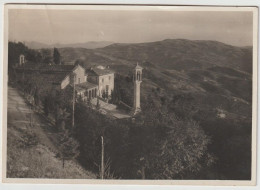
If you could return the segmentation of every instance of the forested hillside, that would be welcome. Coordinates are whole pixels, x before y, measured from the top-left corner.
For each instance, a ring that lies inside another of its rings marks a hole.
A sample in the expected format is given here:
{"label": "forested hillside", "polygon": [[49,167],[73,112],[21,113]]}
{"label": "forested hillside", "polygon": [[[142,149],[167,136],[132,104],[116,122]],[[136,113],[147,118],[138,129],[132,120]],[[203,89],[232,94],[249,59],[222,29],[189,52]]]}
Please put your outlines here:
{"label": "forested hillside", "polygon": [[[123,94],[131,94],[131,79],[129,79],[131,71],[136,62],[139,62],[143,68],[143,82],[141,88],[142,100],[142,104],[150,98],[152,93],[157,92],[157,97],[153,100],[159,104],[167,102],[171,110],[181,118],[190,117],[199,123],[211,138],[211,144],[208,150],[215,155],[217,160],[212,171],[213,178],[236,179],[250,178],[251,156],[251,144],[252,88],[252,47],[237,47],[214,41],[193,41],[179,39],[181,40],[166,40],[157,42],[136,44],[113,44],[104,48],[92,50],[86,50],[88,53],[81,54],[82,58],[81,62],[87,66],[94,65],[109,65],[118,73],[125,76],[125,82],[118,80],[119,85]],[[61,54],[67,57],[71,55],[66,48],[61,50]],[[125,101],[131,105],[131,95]],[[71,56],[70,60],[76,60],[76,57]],[[73,52],[79,52],[75,48]]]}
{"label": "forested hillside", "polygon": [[[138,61],[143,68],[143,81],[141,85],[141,106],[143,110],[142,114],[136,118],[136,124],[131,121],[111,121],[99,114],[78,105],[76,110],[80,113],[76,116],[76,123],[79,127],[76,136],[81,144],[81,154],[79,158],[83,165],[92,163],[95,169],[94,163],[99,155],[99,136],[103,134],[108,141],[106,145],[107,154],[111,160],[111,169],[117,177],[130,178],[138,178],[135,170],[145,167],[147,171],[146,176],[150,178],[207,179],[251,179],[251,142],[252,120],[252,47],[237,47],[214,41],[168,40],[163,41],[137,44],[113,44],[106,47],[97,49],[71,48],[58,48],[63,64],[79,63],[87,67],[95,65],[108,65],[116,72],[114,96],[132,107],[133,95],[132,70]],[[143,157],[148,160],[144,164],[137,160]],[[124,152],[125,157],[119,159],[117,155]],[[176,163],[168,162],[171,157],[177,160]],[[177,150],[181,147],[182,154]],[[196,153],[202,154],[197,158]],[[42,54],[47,50],[41,50]],[[87,117],[82,113],[87,113]],[[87,138],[82,134],[87,134]]]}

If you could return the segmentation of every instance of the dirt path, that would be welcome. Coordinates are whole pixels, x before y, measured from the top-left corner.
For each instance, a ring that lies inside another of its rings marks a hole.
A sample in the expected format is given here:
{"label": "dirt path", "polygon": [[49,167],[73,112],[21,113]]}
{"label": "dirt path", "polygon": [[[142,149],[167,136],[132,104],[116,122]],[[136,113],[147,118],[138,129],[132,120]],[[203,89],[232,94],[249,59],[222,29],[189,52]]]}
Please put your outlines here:
{"label": "dirt path", "polygon": [[[75,160],[67,161],[64,169],[62,166],[62,160],[57,157],[58,149],[59,145],[57,140],[58,138],[58,133],[54,131],[51,123],[39,113],[33,111],[16,89],[9,86],[8,89],[8,114],[7,137],[7,177],[38,178],[49,178],[74,179],[72,178],[81,179],[91,179],[96,178],[96,175],[82,168]],[[28,134],[34,134],[37,140],[37,144],[29,147],[24,143],[28,138]]]}
{"label": "dirt path", "polygon": [[43,130],[42,128],[51,127],[46,121],[42,121],[44,120],[32,110],[30,108],[23,98],[20,95],[17,90],[9,86],[8,91],[8,124],[10,124],[19,128],[28,129],[32,130],[37,136],[41,144],[45,145],[46,146],[50,149],[55,152],[59,152],[57,148],[51,141]]}

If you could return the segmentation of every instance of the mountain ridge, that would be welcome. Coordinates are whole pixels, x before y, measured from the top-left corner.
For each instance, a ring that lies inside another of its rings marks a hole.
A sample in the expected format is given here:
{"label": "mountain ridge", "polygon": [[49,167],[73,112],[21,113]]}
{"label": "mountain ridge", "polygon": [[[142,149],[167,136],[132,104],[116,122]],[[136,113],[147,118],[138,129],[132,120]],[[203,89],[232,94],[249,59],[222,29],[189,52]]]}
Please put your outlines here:
{"label": "mountain ridge", "polygon": [[42,49],[55,48],[53,47],[60,48],[70,47],[75,48],[81,48],[92,49],[101,48],[111,44],[113,44],[113,42],[105,41],[90,41],[82,43],[78,43],[62,44],[58,43],[52,44],[48,44],[32,41],[28,42],[27,40],[26,42],[24,42],[26,46],[32,49]]}

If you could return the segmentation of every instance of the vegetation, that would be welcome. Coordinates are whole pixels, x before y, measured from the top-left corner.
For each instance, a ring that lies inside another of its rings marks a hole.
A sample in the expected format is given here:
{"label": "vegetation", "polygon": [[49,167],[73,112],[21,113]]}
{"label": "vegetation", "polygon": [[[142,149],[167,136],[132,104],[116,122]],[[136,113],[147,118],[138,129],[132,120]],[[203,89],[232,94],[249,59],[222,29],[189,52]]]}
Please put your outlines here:
{"label": "vegetation", "polygon": [[16,64],[19,63],[19,56],[22,54],[24,54],[27,61],[35,62],[36,63],[40,63],[42,58],[42,56],[38,51],[31,49],[30,49],[23,44],[24,43],[19,42],[17,43],[13,42],[9,42],[8,45],[8,50],[9,48],[8,55],[8,67],[10,68]]}
{"label": "vegetation", "polygon": [[58,65],[59,64],[61,64],[61,57],[59,52],[57,48],[54,48],[53,55],[53,59],[54,63]]}
{"label": "vegetation", "polygon": [[[89,173],[84,172],[82,168],[74,162],[67,162],[65,168],[62,167],[62,160],[59,159],[54,152],[51,151],[47,146],[43,145],[43,143],[39,137],[36,133],[32,131],[28,133],[27,129],[21,130],[21,127],[19,127],[8,125],[7,138],[8,138],[7,151],[7,177],[10,178],[55,178],[64,179],[69,178],[82,179],[95,178],[95,174],[88,172]],[[30,145],[28,146],[29,141]]]}
{"label": "vegetation", "polygon": [[116,74],[115,77],[114,82],[115,84],[114,89],[111,94],[111,103],[115,104],[120,106],[120,102],[122,102],[126,104],[127,105],[132,107],[133,103],[133,87],[132,78],[132,74],[130,74],[126,76],[118,74]]}
{"label": "vegetation", "polygon": [[78,142],[72,137],[71,136],[68,132],[64,132],[61,137],[60,142],[61,148],[60,146],[61,151],[61,155],[63,162],[63,169],[65,166],[65,160],[69,160],[77,158],[77,157],[79,154],[78,148],[79,146]]}
{"label": "vegetation", "polygon": [[[107,163],[108,173],[107,177],[131,179],[137,178],[158,179],[251,179],[251,151],[252,101],[251,97],[252,91],[252,49],[248,47],[242,48],[211,41],[165,40],[166,41],[143,44],[117,44],[95,50],[65,48],[59,49],[60,54],[68,61],[75,60],[83,55],[87,57],[85,61],[77,60],[77,64],[87,65],[89,61],[104,65],[113,62],[112,68],[119,74],[115,78],[115,88],[111,96],[111,102],[120,106],[120,102],[132,107],[133,101],[133,88],[130,70],[136,61],[143,62],[142,66],[144,67],[141,95],[141,105],[143,112],[135,118],[127,120],[112,120],[87,106],[77,103],[75,110],[75,132],[71,135],[79,144],[79,154],[78,159],[83,166],[98,173],[101,155],[100,136],[104,136],[105,146],[105,159]],[[53,95],[50,88],[43,84],[42,80],[32,75],[22,77],[13,72],[12,78],[16,78],[20,87],[42,103],[46,114],[56,115],[59,131],[69,128],[70,116],[59,119],[57,110],[64,110],[71,115],[71,89],[65,92],[57,92]]]}
{"label": "vegetation", "polygon": [[[214,160],[212,155],[208,154],[207,147],[210,141],[209,137],[206,135],[198,124],[190,119],[182,120],[179,119],[165,107],[160,104],[158,108],[151,98],[145,107],[143,113],[133,120],[112,120],[96,112],[91,109],[80,104],[76,106],[76,137],[80,143],[80,154],[79,158],[82,164],[97,172],[100,161],[100,154],[101,150],[100,143],[100,136],[104,136],[105,144],[105,158],[111,160],[110,170],[114,173],[115,177],[129,179],[142,178],[140,171],[144,168],[145,174],[145,178],[150,179],[180,179],[185,178],[193,173],[195,177],[197,172],[210,166]],[[155,111],[159,109],[161,112]]]}

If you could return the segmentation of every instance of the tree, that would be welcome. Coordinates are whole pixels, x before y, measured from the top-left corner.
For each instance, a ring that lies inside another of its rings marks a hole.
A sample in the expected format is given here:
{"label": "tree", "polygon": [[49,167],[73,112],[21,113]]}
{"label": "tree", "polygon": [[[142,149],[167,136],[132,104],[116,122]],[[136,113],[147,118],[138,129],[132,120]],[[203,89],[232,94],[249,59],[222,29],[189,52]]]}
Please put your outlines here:
{"label": "tree", "polygon": [[53,59],[54,63],[58,65],[59,64],[61,64],[61,57],[59,52],[57,48],[54,48],[53,57]]}
{"label": "tree", "polygon": [[17,43],[13,42],[9,42],[8,45],[8,67],[10,68],[16,64],[19,63],[19,57],[21,54],[25,54],[26,53],[28,49],[23,43],[19,42]]}
{"label": "tree", "polygon": [[155,178],[168,179],[179,178],[183,179],[186,175],[191,173],[195,175],[198,172],[204,167],[209,166],[213,161],[212,156],[208,152],[207,147],[211,139],[208,137],[197,123],[191,120],[179,120],[175,117],[176,118],[172,117],[171,121],[166,121],[172,124],[167,126],[165,138],[161,140],[158,151],[159,155],[156,159],[156,165],[155,167],[158,172],[154,176]]}
{"label": "tree", "polygon": [[57,105],[56,116],[56,126],[58,130],[60,129],[64,132],[66,128],[65,129],[66,125],[66,119],[67,121],[70,115],[66,110],[66,109],[67,108],[63,109],[58,106]]}
{"label": "tree", "polygon": [[34,102],[35,100],[34,104],[37,106],[39,106],[40,102],[40,99],[38,87],[36,86],[34,94]]}
{"label": "tree", "polygon": [[208,167],[213,161],[212,157],[208,152],[207,148],[210,141],[209,137],[204,132],[200,126],[195,122],[191,120],[180,120],[172,113],[168,113],[160,109],[159,111],[155,109],[151,109],[151,111],[147,110],[144,114],[136,118],[135,124],[130,128],[129,135],[129,155],[128,160],[133,163],[132,168],[131,178],[135,177],[138,173],[141,174],[140,178],[157,179],[181,179],[191,174],[194,176],[203,168]]}
{"label": "tree", "polygon": [[63,169],[65,166],[65,160],[70,160],[76,158],[79,154],[79,149],[78,151],[79,145],[79,144],[73,137],[72,138],[68,132],[65,132],[62,136],[60,140],[60,151],[62,159],[62,163]]}
{"label": "tree", "polygon": [[54,98],[49,94],[48,93],[45,97],[43,102],[44,110],[45,115],[48,116],[49,114],[50,113],[54,111],[55,109],[55,105]]}
{"label": "tree", "polygon": [[51,50],[49,49],[42,49],[41,51],[42,57],[42,61],[44,64],[48,64],[52,63],[52,59]]}
{"label": "tree", "polygon": [[100,105],[99,98],[97,96],[97,100],[96,109],[99,110],[100,109]]}
{"label": "tree", "polygon": [[77,59],[74,64],[76,66],[77,65],[81,65],[83,68],[84,66],[85,65],[84,60],[80,59]]}

